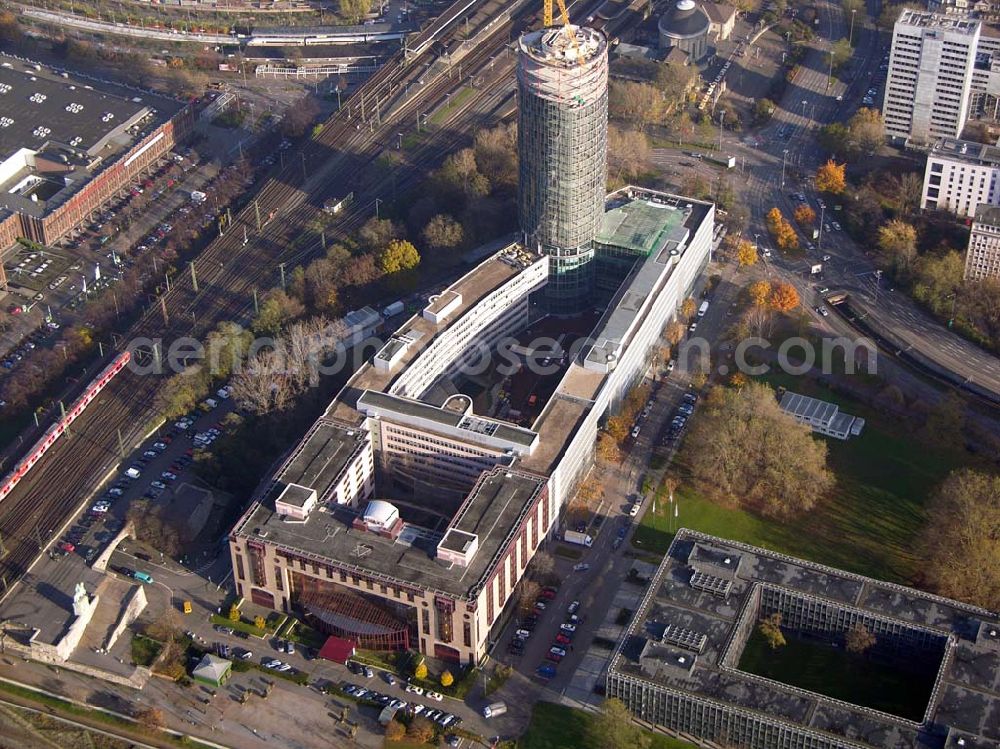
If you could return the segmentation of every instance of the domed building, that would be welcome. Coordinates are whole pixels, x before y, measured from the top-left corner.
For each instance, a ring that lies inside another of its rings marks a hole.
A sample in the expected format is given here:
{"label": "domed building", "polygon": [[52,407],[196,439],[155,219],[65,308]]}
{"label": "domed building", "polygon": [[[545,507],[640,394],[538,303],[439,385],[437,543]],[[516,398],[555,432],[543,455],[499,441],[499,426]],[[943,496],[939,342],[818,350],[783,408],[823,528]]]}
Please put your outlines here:
{"label": "domed building", "polygon": [[658,26],[661,50],[675,47],[687,53],[690,62],[698,62],[708,54],[708,40],[711,23],[706,11],[693,0],[679,0],[658,20]]}

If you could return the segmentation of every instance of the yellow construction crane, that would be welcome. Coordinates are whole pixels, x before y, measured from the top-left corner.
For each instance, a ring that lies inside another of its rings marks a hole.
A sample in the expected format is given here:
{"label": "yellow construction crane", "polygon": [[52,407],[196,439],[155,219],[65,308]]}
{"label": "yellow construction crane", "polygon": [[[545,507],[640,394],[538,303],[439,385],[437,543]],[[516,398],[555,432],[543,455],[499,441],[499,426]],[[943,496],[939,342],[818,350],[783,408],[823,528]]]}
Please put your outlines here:
{"label": "yellow construction crane", "polygon": [[[554,25],[553,12],[553,0],[543,0],[543,27],[547,28]],[[570,22],[565,0],[555,0],[558,6],[563,25],[569,35],[569,30]],[[579,65],[583,63],[582,55],[577,38],[575,34],[570,34],[570,40],[576,55],[576,60]]]}
{"label": "yellow construction crane", "polygon": [[[547,28],[554,24],[553,13],[553,0],[543,0],[543,26]],[[564,26],[570,24],[568,13],[564,0],[556,0]]]}

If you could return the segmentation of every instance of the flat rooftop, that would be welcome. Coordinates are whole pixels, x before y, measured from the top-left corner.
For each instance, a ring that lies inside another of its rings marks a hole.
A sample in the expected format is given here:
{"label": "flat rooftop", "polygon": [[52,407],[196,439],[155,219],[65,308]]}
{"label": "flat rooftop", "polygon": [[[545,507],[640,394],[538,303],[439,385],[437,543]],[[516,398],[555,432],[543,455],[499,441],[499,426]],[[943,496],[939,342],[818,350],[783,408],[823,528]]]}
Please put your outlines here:
{"label": "flat rooftop", "polygon": [[995,146],[952,138],[942,138],[935,143],[929,155],[932,158],[945,158],[965,163],[989,166],[1000,166],[1000,148]]}
{"label": "flat rooftop", "polygon": [[466,413],[411,399],[373,391],[366,391],[358,401],[358,408],[365,410],[369,409],[382,413],[394,413],[433,423],[456,435],[473,442],[483,441],[509,443],[528,450],[537,441],[537,434],[531,430],[498,420]]}
{"label": "flat rooftop", "polygon": [[[674,260],[683,254],[702,221],[708,217],[712,205],[677,196],[634,188],[626,188],[609,196],[606,209],[613,217],[604,221],[598,241],[603,244],[625,248],[637,253],[637,264],[589,335],[593,343],[584,350],[584,360],[606,365],[610,353],[619,352],[627,346],[636,323],[648,308],[646,301],[669,280]],[[560,384],[532,427],[539,435],[539,443],[532,455],[522,458],[519,465],[538,473],[549,473],[557,463],[573,433],[589,411],[607,375],[576,362],[571,362]],[[640,248],[651,248],[644,259]],[[627,244],[616,245],[617,240]]]}
{"label": "flat rooftop", "polygon": [[995,228],[1000,228],[1000,206],[993,206],[980,204],[976,209],[976,214],[973,223],[973,230],[978,225],[983,225]]}
{"label": "flat rooftop", "polygon": [[596,243],[628,249],[647,255],[662,248],[670,243],[679,244],[683,241],[686,234],[682,227],[686,216],[676,208],[680,205],[646,199],[627,199],[611,206],[604,214],[596,238]]}
{"label": "flat rooftop", "polygon": [[[266,537],[268,543],[297,557],[307,556],[350,570],[383,578],[388,582],[409,584],[455,596],[473,598],[478,592],[496,563],[494,557],[504,550],[519,528],[521,518],[531,510],[544,489],[545,479],[522,472],[499,467],[483,475],[463,503],[449,526],[478,537],[478,550],[467,567],[447,563],[435,558],[436,545],[445,534],[408,524],[396,540],[352,528],[352,522],[364,511],[342,506],[317,507],[304,522],[287,522],[275,513],[273,497],[265,497],[233,532],[245,538]],[[406,506],[399,509],[406,524]],[[435,498],[427,496],[426,501],[431,506]]]}
{"label": "flat rooftop", "polygon": [[918,27],[952,31],[972,36],[980,25],[980,21],[960,18],[947,15],[937,14],[919,10],[905,9],[900,14],[897,23]]}
{"label": "flat rooftop", "polygon": [[580,65],[582,60],[588,62],[603,55],[607,47],[607,39],[603,33],[595,29],[571,24],[566,26],[559,25],[525,33],[520,37],[519,44],[520,52],[543,64],[558,67],[570,67]]}
{"label": "flat rooftop", "polygon": [[[950,731],[949,737],[968,737],[967,747],[1000,747],[1000,620],[994,613],[904,587],[883,582],[739,543],[681,528],[674,539],[612,661],[611,672],[635,676],[670,689],[718,701],[802,727],[848,739],[862,746],[896,749],[933,745],[917,723],[748,675],[720,663],[745,604],[755,585],[776,587],[921,629],[954,641],[950,656],[946,655],[928,711],[933,723]],[[728,597],[692,587],[693,573],[704,572],[712,557],[723,560],[727,572],[709,570],[716,578],[730,583]],[[680,646],[679,642],[698,643],[695,648]]]}
{"label": "flat rooftop", "polygon": [[0,128],[0,157],[5,158],[20,147],[38,150],[49,141],[65,144],[93,156],[99,155],[109,138],[146,114],[155,112],[160,122],[169,119],[183,106],[178,102],[146,92],[130,91],[120,86],[74,77],[70,74],[25,62],[16,58],[0,55],[0,113],[6,124]]}
{"label": "flat rooftop", "polygon": [[835,404],[788,391],[783,395],[780,404],[782,410],[796,417],[829,423],[839,413],[839,407]]}
{"label": "flat rooftop", "polygon": [[440,334],[449,328],[453,322],[486,296],[522,271],[527,258],[538,259],[519,245],[511,243],[498,255],[487,259],[448,287],[448,291],[461,295],[461,303],[441,323],[435,324],[418,314],[412,317],[393,335],[393,339],[407,342],[407,350],[390,372],[378,372],[371,363],[363,364],[328,408],[326,415],[345,422],[359,424],[363,418],[356,407],[358,398],[366,391],[388,392],[393,382],[420,353]]}
{"label": "flat rooftop", "polygon": [[310,488],[316,491],[318,503],[324,503],[328,498],[327,493],[336,483],[339,476],[354,455],[363,448],[368,436],[367,430],[356,430],[321,418],[314,425],[290,455],[275,477],[266,494],[271,503],[291,484]]}

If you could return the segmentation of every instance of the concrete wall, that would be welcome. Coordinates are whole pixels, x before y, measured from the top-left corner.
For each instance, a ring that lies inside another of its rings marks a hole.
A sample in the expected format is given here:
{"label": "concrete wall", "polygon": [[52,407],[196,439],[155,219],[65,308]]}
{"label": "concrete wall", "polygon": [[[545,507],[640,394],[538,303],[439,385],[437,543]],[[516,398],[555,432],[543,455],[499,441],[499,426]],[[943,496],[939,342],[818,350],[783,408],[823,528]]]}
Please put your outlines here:
{"label": "concrete wall", "polygon": [[124,608],[115,626],[109,635],[103,647],[104,651],[109,651],[127,627],[136,620],[148,604],[143,584],[134,586],[129,599]]}
{"label": "concrete wall", "polygon": [[122,540],[135,534],[132,523],[129,521],[107,546],[104,550],[92,563],[92,569],[103,572],[107,570],[107,564],[114,551]]}

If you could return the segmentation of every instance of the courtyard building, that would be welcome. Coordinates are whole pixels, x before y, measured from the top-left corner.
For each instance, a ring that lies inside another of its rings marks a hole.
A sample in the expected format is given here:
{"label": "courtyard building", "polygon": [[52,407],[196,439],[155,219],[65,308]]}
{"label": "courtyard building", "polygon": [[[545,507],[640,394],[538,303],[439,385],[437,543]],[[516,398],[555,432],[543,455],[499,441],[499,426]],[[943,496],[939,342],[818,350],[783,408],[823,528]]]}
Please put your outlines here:
{"label": "courtyard building", "polygon": [[[721,744],[758,749],[917,749],[921,747],[997,749],[1000,745],[1000,620],[996,613],[915,590],[682,528],[676,535],[612,657],[606,680],[606,696],[620,699],[639,718],[674,732]],[[778,626],[786,643],[772,648],[764,634]]]}
{"label": "courtyard building", "polygon": [[596,229],[594,262],[602,279],[582,316],[549,318],[543,292],[555,273],[546,255],[515,243],[492,255],[440,293],[385,341],[372,342],[365,361],[255,497],[229,536],[237,592],[261,606],[300,614],[323,633],[355,640],[361,649],[414,650],[443,660],[477,664],[510,616],[510,602],[534,555],[560,531],[561,511],[592,464],[597,431],[647,369],[664,326],[672,319],[709,261],[714,227],[714,205],[686,198],[632,187],[608,195]]}

